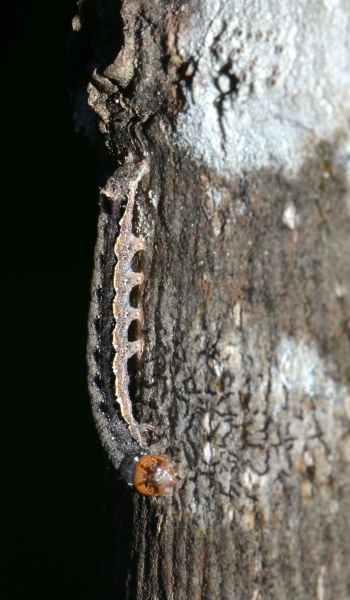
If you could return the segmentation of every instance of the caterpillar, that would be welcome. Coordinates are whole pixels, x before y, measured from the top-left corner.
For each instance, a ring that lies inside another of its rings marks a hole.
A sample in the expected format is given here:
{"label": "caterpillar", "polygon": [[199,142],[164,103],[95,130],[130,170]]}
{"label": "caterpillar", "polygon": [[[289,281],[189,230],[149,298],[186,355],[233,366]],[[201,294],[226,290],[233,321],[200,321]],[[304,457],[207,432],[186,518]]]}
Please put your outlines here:
{"label": "caterpillar", "polygon": [[175,482],[175,471],[166,458],[152,454],[142,440],[138,423],[134,420],[129,390],[128,359],[142,350],[142,340],[128,341],[128,331],[132,320],[142,321],[142,309],[130,306],[130,292],[134,287],[143,283],[144,275],[133,271],[131,266],[134,255],[145,248],[145,242],[133,234],[133,218],[136,195],[141,181],[151,171],[147,159],[135,164],[129,156],[124,165],[111,176],[100,193],[100,203],[101,209],[98,224],[98,235],[95,253],[95,264],[92,286],[92,298],[89,315],[88,360],[89,373],[88,380],[94,418],[102,443],[115,467],[120,469],[125,481],[143,495],[155,496],[164,495]]}

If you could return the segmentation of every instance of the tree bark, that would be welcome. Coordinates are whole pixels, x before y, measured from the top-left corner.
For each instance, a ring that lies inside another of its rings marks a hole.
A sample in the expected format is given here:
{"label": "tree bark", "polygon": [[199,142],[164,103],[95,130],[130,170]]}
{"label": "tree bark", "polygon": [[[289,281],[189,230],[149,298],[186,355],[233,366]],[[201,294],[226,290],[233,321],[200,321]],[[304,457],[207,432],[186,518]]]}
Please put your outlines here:
{"label": "tree bark", "polygon": [[220,2],[212,0],[163,1],[145,0],[81,0],[70,41],[70,85],[76,128],[94,144],[100,164],[100,187],[130,153],[150,162],[150,176],[141,182],[137,205],[137,226],[147,246],[140,263],[146,277],[139,299],[143,312],[143,352],[138,362],[130,360],[131,392],[135,419],[152,427],[143,435],[147,445],[174,459],[179,477],[172,496],[159,499],[145,498],[128,489],[116,470],[128,441],[106,458],[102,598],[146,599],[330,600],[350,599],[350,264],[349,117],[350,95],[349,2],[288,2],[256,3],[251,0]]}

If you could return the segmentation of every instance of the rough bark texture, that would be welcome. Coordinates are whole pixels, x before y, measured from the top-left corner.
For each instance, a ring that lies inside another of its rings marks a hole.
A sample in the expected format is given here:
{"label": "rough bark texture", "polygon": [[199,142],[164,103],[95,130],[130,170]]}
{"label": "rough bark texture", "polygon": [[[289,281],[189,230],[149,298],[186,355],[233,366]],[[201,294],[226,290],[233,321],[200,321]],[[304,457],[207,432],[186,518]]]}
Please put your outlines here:
{"label": "rough bark texture", "polygon": [[318,2],[271,2],[266,10],[247,0],[238,2],[127,0],[81,0],[70,43],[71,87],[76,127],[96,146],[101,168],[101,187],[130,151],[149,160],[151,169],[148,186],[138,201],[138,227],[148,246],[141,261],[145,277],[142,293],[144,351],[133,375],[132,396],[136,421],[153,426],[144,439],[173,458],[178,468],[178,483],[171,498],[147,499],[129,491],[112,465],[107,463],[104,527],[103,599],[290,599],[345,600],[350,598],[350,343],[349,46],[349,5],[346,1],[323,6]]}

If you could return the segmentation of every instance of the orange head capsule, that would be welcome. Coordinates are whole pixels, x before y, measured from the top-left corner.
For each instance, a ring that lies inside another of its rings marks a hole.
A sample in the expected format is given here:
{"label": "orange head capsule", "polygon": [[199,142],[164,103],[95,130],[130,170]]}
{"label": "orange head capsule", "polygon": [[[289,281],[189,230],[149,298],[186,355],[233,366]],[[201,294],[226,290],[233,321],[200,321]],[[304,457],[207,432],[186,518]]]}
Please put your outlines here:
{"label": "orange head capsule", "polygon": [[121,473],[129,485],[133,485],[138,493],[149,496],[161,496],[167,494],[170,488],[175,485],[176,475],[172,464],[165,457],[153,454],[146,454],[141,456],[129,456],[124,459],[121,469]]}

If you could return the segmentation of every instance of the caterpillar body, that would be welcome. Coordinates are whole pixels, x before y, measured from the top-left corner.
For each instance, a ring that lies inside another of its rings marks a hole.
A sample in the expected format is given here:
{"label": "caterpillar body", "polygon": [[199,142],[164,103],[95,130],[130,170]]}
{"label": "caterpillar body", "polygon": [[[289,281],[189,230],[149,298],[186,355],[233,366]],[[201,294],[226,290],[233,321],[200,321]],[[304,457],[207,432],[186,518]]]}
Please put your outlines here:
{"label": "caterpillar body", "polygon": [[[165,494],[175,482],[174,470],[166,458],[151,454],[142,439],[138,423],[134,419],[129,391],[128,359],[142,350],[142,339],[129,341],[128,332],[131,321],[142,320],[142,309],[130,305],[130,292],[134,287],[143,283],[143,274],[132,270],[132,259],[137,252],[145,249],[145,243],[133,233],[133,218],[136,195],[142,180],[151,171],[146,159],[136,165],[130,159],[110,177],[100,194],[100,214],[98,224],[98,235],[95,252],[95,265],[92,284],[92,297],[89,315],[88,360],[89,373],[88,380],[94,419],[101,441],[114,465],[118,470],[122,464],[121,474],[140,494],[157,496]],[[130,471],[122,467],[127,463],[134,464],[135,472],[131,480]]]}

